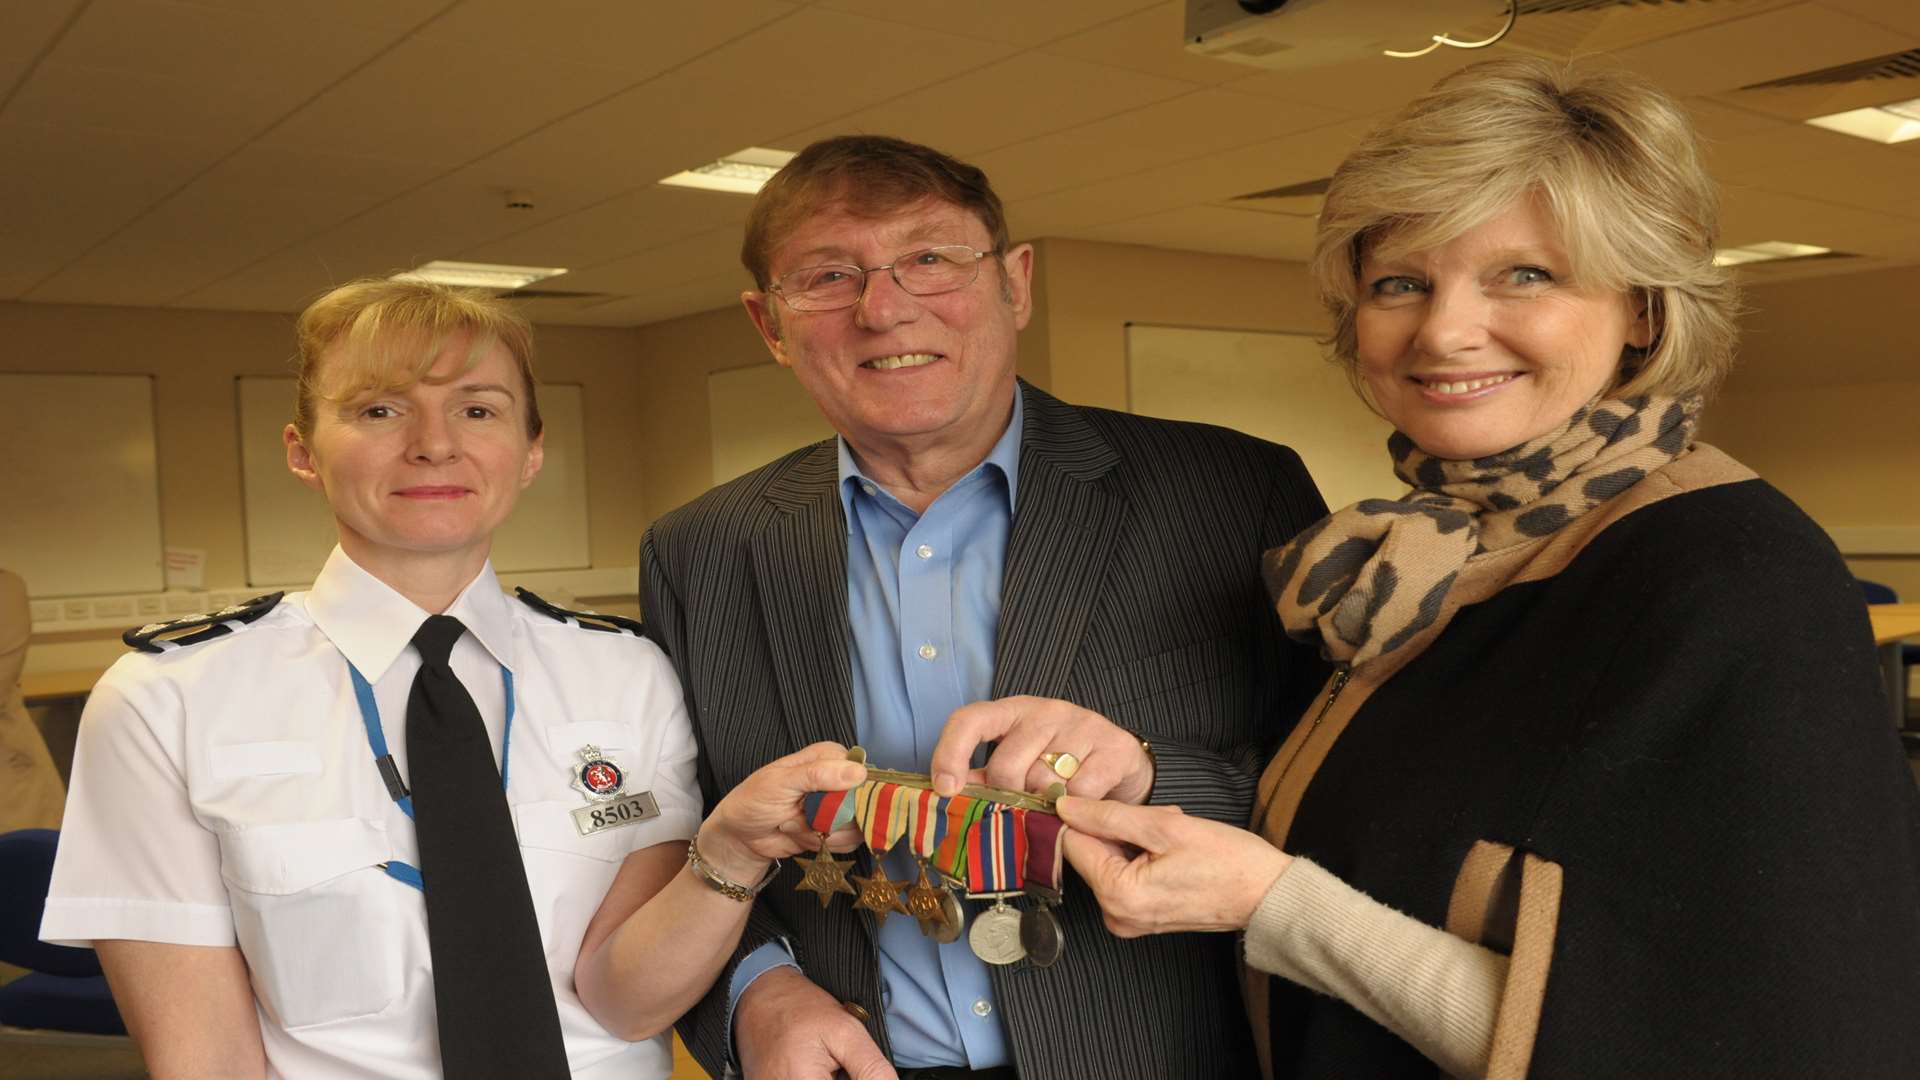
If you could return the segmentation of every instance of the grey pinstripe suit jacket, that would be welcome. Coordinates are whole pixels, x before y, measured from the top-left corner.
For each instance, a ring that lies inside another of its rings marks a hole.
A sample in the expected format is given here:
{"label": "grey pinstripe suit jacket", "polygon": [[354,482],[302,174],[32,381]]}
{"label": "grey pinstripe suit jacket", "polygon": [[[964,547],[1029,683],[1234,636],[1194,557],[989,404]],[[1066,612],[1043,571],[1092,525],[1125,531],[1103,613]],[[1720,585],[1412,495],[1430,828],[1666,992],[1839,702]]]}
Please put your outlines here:
{"label": "grey pinstripe suit jacket", "polygon": [[[1023,383],[1025,422],[995,655],[994,695],[1035,694],[1065,698],[1094,709],[1153,742],[1159,768],[1152,800],[1239,825],[1248,820],[1257,772],[1321,681],[1321,665],[1282,637],[1259,580],[1259,555],[1325,514],[1325,506],[1292,450],[1223,429],[1069,406]],[[704,495],[658,521],[642,543],[642,605],[648,633],[669,653],[682,681],[701,751],[700,779],[709,806],[762,763],[820,739],[855,742],[847,627],[846,538],[834,443],[827,441],[799,450]],[[1124,942],[1105,931],[1092,893],[1069,874],[1065,958],[1049,969],[1019,963],[992,974],[1020,1075],[1027,1080],[1106,1077],[1233,1077],[1256,1074],[1236,979],[1236,943],[1231,935],[1173,935]],[[822,910],[814,896],[792,891],[797,872],[790,868],[757,899],[738,957],[777,935],[788,939],[809,976],[838,999],[863,1005],[880,1046],[888,1048],[871,922],[843,902]],[[709,995],[680,1022],[682,1036],[709,1071],[720,1076],[728,1051],[725,1024],[731,963]]]}

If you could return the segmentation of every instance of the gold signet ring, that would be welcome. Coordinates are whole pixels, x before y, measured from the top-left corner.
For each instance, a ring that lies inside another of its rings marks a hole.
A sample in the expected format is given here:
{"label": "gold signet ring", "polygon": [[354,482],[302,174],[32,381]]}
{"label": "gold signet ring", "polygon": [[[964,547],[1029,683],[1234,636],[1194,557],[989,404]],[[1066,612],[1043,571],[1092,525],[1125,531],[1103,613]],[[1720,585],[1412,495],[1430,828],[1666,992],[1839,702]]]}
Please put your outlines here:
{"label": "gold signet ring", "polygon": [[1045,764],[1064,780],[1070,780],[1077,772],[1081,765],[1080,759],[1072,753],[1048,751],[1038,755]]}

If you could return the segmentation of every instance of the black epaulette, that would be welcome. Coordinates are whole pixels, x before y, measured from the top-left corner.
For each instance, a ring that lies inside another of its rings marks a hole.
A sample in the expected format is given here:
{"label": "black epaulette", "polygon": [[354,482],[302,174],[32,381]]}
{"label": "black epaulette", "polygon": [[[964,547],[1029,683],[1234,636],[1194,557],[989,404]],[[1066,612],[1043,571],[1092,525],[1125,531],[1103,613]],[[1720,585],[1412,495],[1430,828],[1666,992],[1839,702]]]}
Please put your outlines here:
{"label": "black epaulette", "polygon": [[588,630],[629,634],[637,637],[644,636],[643,624],[639,621],[615,615],[565,609],[551,603],[522,587],[515,587],[514,592],[517,598],[531,608],[558,621],[572,624]]}
{"label": "black epaulette", "polygon": [[225,636],[246,625],[258,620],[278,605],[285,593],[274,592],[214,612],[190,615],[168,621],[148,624],[125,632],[121,637],[125,644],[140,651],[157,654]]}

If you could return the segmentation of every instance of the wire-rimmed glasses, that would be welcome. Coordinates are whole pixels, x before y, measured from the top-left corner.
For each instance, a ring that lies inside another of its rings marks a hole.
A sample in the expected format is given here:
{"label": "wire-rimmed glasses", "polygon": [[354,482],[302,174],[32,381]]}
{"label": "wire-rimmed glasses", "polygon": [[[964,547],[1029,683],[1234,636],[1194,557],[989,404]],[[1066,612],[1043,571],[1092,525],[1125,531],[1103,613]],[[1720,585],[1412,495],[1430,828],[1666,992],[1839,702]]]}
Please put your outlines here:
{"label": "wire-rimmed glasses", "polygon": [[805,267],[783,274],[767,291],[780,295],[791,309],[798,311],[829,311],[853,306],[864,292],[867,274],[886,269],[903,291],[916,296],[934,295],[965,288],[977,278],[980,261],[990,253],[962,244],[934,246],[903,253],[886,265],[864,268],[849,264],[828,264]]}

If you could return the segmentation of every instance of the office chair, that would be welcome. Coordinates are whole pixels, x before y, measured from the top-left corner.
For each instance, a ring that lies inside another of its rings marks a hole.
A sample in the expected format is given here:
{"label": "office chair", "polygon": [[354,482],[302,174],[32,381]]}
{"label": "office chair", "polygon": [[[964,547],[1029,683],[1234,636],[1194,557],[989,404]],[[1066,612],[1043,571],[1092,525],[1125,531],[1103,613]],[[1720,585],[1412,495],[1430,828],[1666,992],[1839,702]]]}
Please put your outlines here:
{"label": "office chair", "polygon": [[[1899,602],[1898,596],[1895,590],[1885,584],[1856,578],[1866,603],[1871,604],[1890,604]],[[1911,673],[1916,666],[1920,666],[1920,646],[1910,642],[1901,644],[1902,670],[1909,677],[1903,685],[1911,685]]]}
{"label": "office chair", "polygon": [[68,1042],[61,1035],[119,1036],[125,1040],[126,1030],[93,950],[44,944],[37,937],[58,839],[56,829],[23,829],[0,834],[0,961],[27,969],[29,973],[0,987],[0,1042]]}

